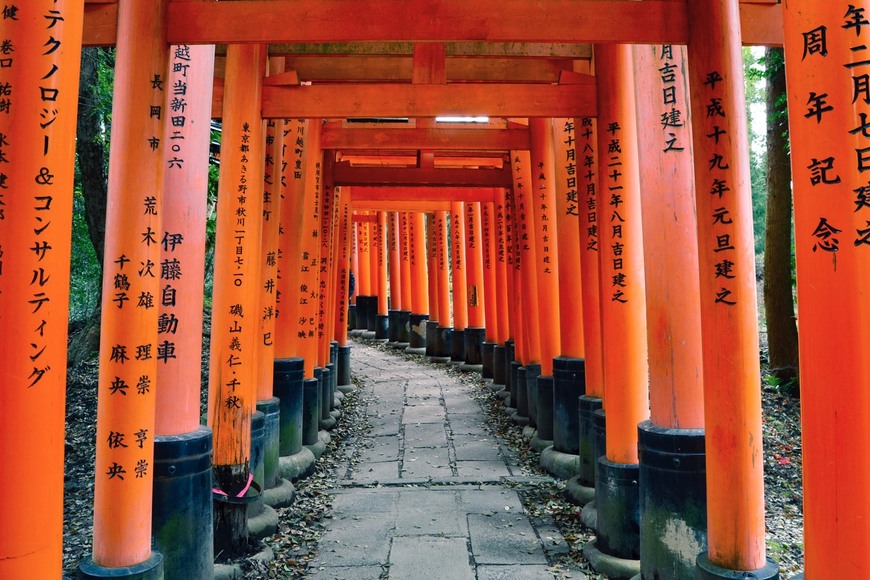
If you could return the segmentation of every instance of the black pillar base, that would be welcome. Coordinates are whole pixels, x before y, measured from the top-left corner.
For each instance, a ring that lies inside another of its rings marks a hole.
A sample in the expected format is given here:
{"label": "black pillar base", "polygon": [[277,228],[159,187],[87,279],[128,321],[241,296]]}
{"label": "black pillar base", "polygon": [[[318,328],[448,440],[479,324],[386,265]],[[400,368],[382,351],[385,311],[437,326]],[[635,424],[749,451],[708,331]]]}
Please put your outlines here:
{"label": "black pillar base", "polygon": [[482,379],[494,379],[494,349],[496,345],[494,342],[490,342],[484,341],[481,345],[482,373]]}
{"label": "black pillar base", "polygon": [[280,453],[280,401],[276,396],[266,400],[257,402],[257,410],[263,413],[265,422],[264,429],[263,474],[263,490],[277,486],[280,480],[280,475],[278,471],[278,465]]}
{"label": "black pillar base", "polygon": [[766,564],[763,568],[756,570],[733,570],[722,568],[710,562],[706,553],[701,553],[697,559],[697,578],[700,580],[741,579],[764,580],[779,580],[779,566],[773,561],[768,559]]}
{"label": "black pillar base", "polygon": [[433,362],[445,363],[449,362],[452,349],[453,331],[452,327],[446,327],[438,326],[436,329],[435,350],[434,355],[429,359]]}
{"label": "black pillar base", "polygon": [[338,380],[338,342],[334,340],[330,342],[330,367],[332,371],[331,378],[331,408],[335,408],[335,394],[337,390]]}
{"label": "black pillar base", "polygon": [[437,346],[438,336],[437,332],[438,322],[430,319],[426,321],[426,344],[425,355],[430,358],[436,355],[438,351]]}
{"label": "black pillar base", "polygon": [[303,380],[302,431],[302,445],[315,445],[318,441],[318,437],[320,414],[320,392],[319,381],[315,378]]}
{"label": "black pillar base", "polygon": [[597,525],[597,547],[602,553],[622,559],[639,560],[640,553],[639,465],[614,463],[601,456],[598,461],[596,493]]}
{"label": "black pillar base", "polygon": [[452,334],[451,340],[450,363],[458,365],[464,363],[466,355],[465,352],[465,335],[466,329],[455,329],[454,327]]}
{"label": "black pillar base", "polygon": [[603,400],[583,395],[578,399],[579,413],[578,427],[579,431],[578,454],[580,458],[580,471],[578,475],[578,481],[582,486],[594,488],[596,479],[597,459],[599,457],[596,453],[595,423],[594,419],[596,411],[602,408]]}
{"label": "black pillar base", "polygon": [[411,312],[408,310],[400,310],[398,313],[398,331],[396,343],[389,345],[398,349],[406,349],[410,344],[410,320]]}
{"label": "black pillar base", "polygon": [[349,331],[354,331],[357,327],[356,312],[357,308],[355,303],[349,303],[347,312],[348,328]]}
{"label": "black pillar base", "polygon": [[409,344],[404,351],[407,354],[424,355],[426,352],[426,344],[427,340],[426,329],[426,323],[428,319],[428,314],[418,314],[412,313],[409,317]]}
{"label": "black pillar base", "polygon": [[[120,568],[110,568],[99,566],[89,557],[80,564],[78,568],[79,578],[83,580],[109,578],[123,578],[127,580],[164,580],[163,557],[158,551],[152,551],[151,556],[144,562]],[[213,573],[213,564],[209,574],[201,577],[211,577]]]}
{"label": "black pillar base", "polygon": [[389,339],[389,315],[385,315],[377,314],[375,322],[375,340],[382,342],[387,342]]}
{"label": "black pillar base", "polygon": [[367,312],[366,325],[365,330],[366,328],[367,333],[374,333],[376,330],[376,321],[378,313],[378,296],[369,296],[369,303]]}
{"label": "black pillar base", "polygon": [[506,349],[504,345],[494,344],[492,356],[493,365],[492,370],[492,377],[494,385],[499,385],[506,386],[506,377],[508,365],[506,365]]}
{"label": "black pillar base", "polygon": [[[508,391],[512,393],[514,392],[514,387],[512,383],[512,379],[515,375],[511,374],[511,365],[515,359],[515,344],[513,340],[509,339],[504,343],[505,353],[505,386]],[[515,402],[513,395],[511,400]]]}
{"label": "black pillar base", "polygon": [[348,344],[344,346],[339,346],[337,354],[337,387],[347,387],[351,386],[351,348]]}
{"label": "black pillar base", "polygon": [[[331,407],[330,403],[331,393],[331,370],[327,367],[321,368],[315,370],[315,375],[319,382],[320,386],[320,408],[321,412],[319,426],[321,430],[330,430],[334,427],[336,422],[331,413]],[[320,370],[319,376],[316,370]]]}
{"label": "black pillar base", "polygon": [[356,299],[355,328],[356,334],[360,334],[366,330],[367,330],[367,324],[370,306],[370,296],[357,295]]}
{"label": "black pillar base", "polygon": [[300,356],[287,359],[276,359],[273,366],[274,372],[273,394],[280,400],[279,440],[279,452],[281,456],[289,456],[300,452],[302,448],[302,437],[303,423],[302,419],[303,397],[304,362]]}
{"label": "black pillar base", "polygon": [[264,486],[264,464],[265,442],[265,414],[258,410],[251,415],[250,466],[250,470],[254,475],[254,480],[262,490]]}
{"label": "black pillar base", "polygon": [[536,363],[530,363],[526,365],[525,383],[526,387],[529,423],[530,427],[537,427],[538,388],[537,380],[541,373],[541,365]]}
{"label": "black pillar base", "polygon": [[[554,381],[553,377],[545,376],[539,376],[537,379],[537,408],[536,419],[537,433],[536,438],[541,442],[551,442],[553,439],[554,425]],[[542,446],[547,447],[549,443]]]}
{"label": "black pillar base", "polygon": [[482,352],[481,353],[482,344],[485,338],[485,328],[475,327],[469,327],[465,329],[464,338],[465,343],[464,354],[464,363],[460,367],[461,370],[468,372],[482,372],[483,367]]}
{"label": "black pillar base", "polygon": [[656,426],[647,420],[638,426],[640,510],[640,549],[641,571],[644,578],[664,577],[692,578],[696,569],[696,554],[705,552],[707,548],[705,445],[704,429],[670,429]]}
{"label": "black pillar base", "polygon": [[154,547],[163,557],[163,573],[166,577],[181,578],[209,578],[213,572],[214,562],[212,508],[212,476],[211,472],[212,430],[206,427],[201,427],[195,431],[179,435],[157,436],[154,441],[152,536]]}
{"label": "black pillar base", "polygon": [[[520,402],[520,373],[523,368],[519,361],[511,360],[509,364],[510,368],[509,377],[510,395],[508,407],[519,410]],[[525,391],[525,383],[523,380],[522,387],[523,394],[522,398],[524,402],[524,412],[528,413],[527,395]]]}
{"label": "black pillar base", "polygon": [[515,377],[516,393],[516,416],[524,418],[526,423],[528,422],[529,412],[527,380],[527,370],[525,366],[518,366],[521,364],[516,361],[517,368]]}
{"label": "black pillar base", "polygon": [[554,418],[553,433],[554,449],[560,452],[579,456],[579,397],[585,394],[585,360],[581,359],[565,357],[555,357],[553,374],[554,382],[554,406],[553,410]]}
{"label": "black pillar base", "polygon": [[399,310],[388,310],[388,345],[391,346],[398,341],[399,331]]}

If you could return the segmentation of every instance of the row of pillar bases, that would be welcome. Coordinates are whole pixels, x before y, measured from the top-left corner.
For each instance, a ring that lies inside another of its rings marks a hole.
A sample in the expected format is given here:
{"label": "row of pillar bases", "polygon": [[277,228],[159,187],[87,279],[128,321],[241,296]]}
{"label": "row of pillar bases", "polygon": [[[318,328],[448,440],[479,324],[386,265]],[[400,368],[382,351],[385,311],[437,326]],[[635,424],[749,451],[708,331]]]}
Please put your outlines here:
{"label": "row of pillar bases", "polygon": [[142,580],[169,578],[206,578],[215,576],[215,561],[223,547],[221,538],[214,533],[217,504],[230,504],[246,518],[250,537],[258,540],[277,531],[277,508],[291,505],[296,495],[292,482],[310,475],[328,440],[327,431],[335,426],[339,413],[337,402],[352,388],[350,377],[350,348],[333,342],[330,348],[330,362],[323,368],[315,369],[315,378],[305,379],[304,360],[300,357],[274,360],[274,397],[258,402],[251,421],[250,471],[254,478],[244,496],[232,498],[214,489],[211,458],[213,450],[211,429],[203,426],[190,433],[157,437],[155,441],[152,528],[154,551],[146,561],[122,568],[98,566],[90,557],[79,565],[79,576],[84,579],[123,578]]}

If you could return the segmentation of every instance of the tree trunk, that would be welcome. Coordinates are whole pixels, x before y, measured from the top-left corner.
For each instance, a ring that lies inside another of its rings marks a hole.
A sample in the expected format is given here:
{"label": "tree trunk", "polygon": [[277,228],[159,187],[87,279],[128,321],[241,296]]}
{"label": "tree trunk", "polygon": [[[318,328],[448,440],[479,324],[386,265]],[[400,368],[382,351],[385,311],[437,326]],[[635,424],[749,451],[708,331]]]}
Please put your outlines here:
{"label": "tree trunk", "polygon": [[[99,94],[99,48],[85,47],[82,50],[78,109],[76,151],[81,179],[82,194],[85,202],[85,218],[88,228],[88,232],[102,272],[107,194],[106,155],[102,137],[103,121],[98,112]],[[69,341],[68,359],[71,366],[91,357],[99,349],[100,315],[100,296],[96,301],[97,306],[81,331]]]}
{"label": "tree trunk", "polygon": [[771,373],[782,380],[788,380],[796,377],[798,369],[798,341],[794,307],[791,252],[792,223],[792,201],[790,164],[787,148],[787,116],[783,111],[786,87],[782,52],[781,48],[768,48],[765,55],[768,74],[768,87],[766,102],[768,124],[767,137],[767,202],[763,289],[769,348],[769,365]]}

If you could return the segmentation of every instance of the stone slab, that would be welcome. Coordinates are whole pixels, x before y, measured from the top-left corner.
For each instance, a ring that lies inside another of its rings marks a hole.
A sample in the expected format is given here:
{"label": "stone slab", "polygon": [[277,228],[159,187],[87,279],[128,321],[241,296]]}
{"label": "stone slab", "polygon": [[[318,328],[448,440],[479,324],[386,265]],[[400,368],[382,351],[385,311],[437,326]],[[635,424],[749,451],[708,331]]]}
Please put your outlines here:
{"label": "stone slab", "polygon": [[498,478],[511,476],[511,474],[507,466],[504,462],[500,461],[457,461],[456,466],[457,472],[459,477],[479,479],[485,481],[499,480]]}
{"label": "stone slab", "polygon": [[477,564],[547,564],[542,547],[529,521],[524,515],[515,513],[498,513],[490,516],[474,514],[468,515],[468,521],[472,551]]}
{"label": "stone slab", "polygon": [[423,580],[475,580],[475,574],[468,560],[468,550],[465,538],[447,538],[427,536],[417,537],[394,537],[390,558],[389,578]]}
{"label": "stone slab", "polygon": [[417,423],[404,425],[405,445],[406,449],[409,447],[447,447],[447,437],[443,423]]}

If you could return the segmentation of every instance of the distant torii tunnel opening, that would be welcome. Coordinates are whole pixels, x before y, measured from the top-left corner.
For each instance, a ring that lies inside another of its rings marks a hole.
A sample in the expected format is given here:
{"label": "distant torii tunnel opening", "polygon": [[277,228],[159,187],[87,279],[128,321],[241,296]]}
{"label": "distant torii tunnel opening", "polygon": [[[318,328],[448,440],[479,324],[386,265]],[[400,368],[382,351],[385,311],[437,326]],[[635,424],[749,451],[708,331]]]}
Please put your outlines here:
{"label": "distant torii tunnel opening", "polygon": [[[293,480],[309,473],[322,432],[337,423],[336,398],[351,385],[349,332],[483,375],[540,453],[541,465],[564,480],[575,503],[595,502],[597,539],[592,551],[639,563],[641,578],[777,578],[778,566],[766,557],[755,266],[742,45],[783,46],[786,54],[799,299],[806,573],[809,578],[861,578],[870,549],[870,413],[866,286],[870,239],[867,48],[870,20],[862,3],[758,0],[486,0],[338,1],[300,0],[6,0],[0,27],[0,301],[2,388],[0,578],[58,578],[62,570],[64,420],[77,91],[82,46],[116,47],[103,278],[92,556],[78,567],[82,577],[211,578],[215,554],[238,556],[248,548],[248,519],[290,501]],[[210,352],[201,349],[211,121],[221,126]],[[200,365],[209,360],[206,418],[200,419]]]}

